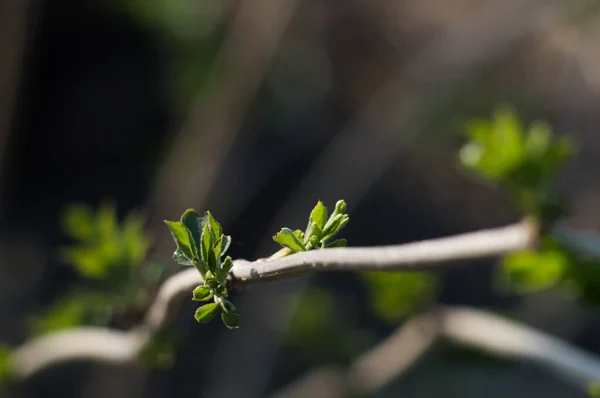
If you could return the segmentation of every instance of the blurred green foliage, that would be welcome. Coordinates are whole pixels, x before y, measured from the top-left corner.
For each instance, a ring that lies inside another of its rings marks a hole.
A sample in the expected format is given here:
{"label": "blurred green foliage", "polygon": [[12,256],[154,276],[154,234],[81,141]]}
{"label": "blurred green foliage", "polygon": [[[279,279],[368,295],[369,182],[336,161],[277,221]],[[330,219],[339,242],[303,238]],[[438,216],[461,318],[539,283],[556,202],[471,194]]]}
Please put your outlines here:
{"label": "blurred green foliage", "polygon": [[9,378],[11,373],[9,361],[9,356],[10,358],[11,351],[9,347],[2,344],[0,344],[0,383],[3,382]]}
{"label": "blurred green foliage", "polygon": [[148,344],[143,347],[137,359],[138,363],[141,365],[156,369],[167,369],[174,365],[176,356],[176,352],[182,341],[181,337],[173,333],[164,333],[153,337]]}
{"label": "blurred green foliage", "polygon": [[369,337],[353,329],[350,320],[350,315],[346,311],[352,312],[352,308],[339,302],[337,297],[323,287],[312,286],[303,291],[297,293],[295,310],[291,317],[285,337],[285,341],[288,346],[298,349],[302,360],[319,363],[323,361],[346,363],[369,344]]}
{"label": "blurred green foliage", "polygon": [[104,202],[95,210],[87,204],[77,203],[66,206],[60,221],[65,234],[75,242],[60,249],[59,253],[62,260],[78,272],[85,282],[76,289],[72,289],[53,303],[49,303],[42,312],[29,318],[29,328],[31,333],[36,335],[79,325],[105,325],[117,317],[143,310],[149,302],[152,292],[161,282],[164,274],[164,266],[156,263],[144,264],[151,240],[144,230],[144,217],[136,212],[130,212],[121,223],[118,218],[115,205],[110,202]]}
{"label": "blurred green foliage", "polygon": [[46,307],[43,313],[29,319],[28,325],[30,332],[35,335],[39,335],[53,331],[77,326],[86,324],[99,325],[106,325],[110,320],[113,313],[113,303],[110,296],[93,292],[77,291],[65,295]]}
{"label": "blurred green foliage", "polygon": [[514,109],[507,105],[500,105],[495,110],[491,119],[472,119],[467,125],[467,136],[469,140],[462,148],[459,155],[462,165],[473,175],[484,181],[494,183],[505,189],[516,208],[523,213],[535,217],[538,221],[551,222],[562,214],[564,204],[556,189],[556,181],[559,170],[572,155],[574,151],[574,144],[569,137],[555,137],[548,124],[541,122],[534,122],[527,127],[523,125]]}
{"label": "blurred green foliage", "polygon": [[553,287],[561,281],[568,271],[572,262],[571,256],[560,244],[550,237],[544,237],[541,242],[538,250],[528,250],[516,252],[505,256],[501,261],[501,266],[498,273],[498,282],[497,286],[503,291],[508,292],[514,292],[520,294],[527,294]]}
{"label": "blurred green foliage", "polygon": [[588,384],[588,393],[590,397],[600,397],[600,382],[593,382]]}
{"label": "blurred green foliage", "polygon": [[506,190],[517,209],[540,226],[541,235],[537,249],[520,251],[507,255],[501,260],[496,281],[501,291],[519,294],[529,294],[553,287],[560,287],[569,297],[600,306],[600,237],[596,234],[583,235],[565,231],[558,232],[551,229],[559,216],[564,214],[566,203],[557,192],[556,182],[561,168],[574,152],[574,145],[568,137],[555,137],[546,123],[535,122],[525,127],[512,107],[503,104],[497,108],[490,120],[475,119],[467,124],[467,136],[469,140],[460,152],[460,159],[464,167],[480,180],[495,184]]}
{"label": "blurred green foliage", "polygon": [[144,220],[142,216],[134,212],[130,213],[120,225],[118,221],[115,204],[108,202],[101,204],[96,212],[87,205],[78,203],[67,207],[62,218],[62,223],[65,233],[78,243],[61,249],[61,256],[64,261],[74,267],[83,277],[98,280],[109,280],[112,284],[117,283],[123,288],[130,282],[132,270],[140,268],[144,261],[149,247],[150,241],[144,230]]}
{"label": "blurred green foliage", "polygon": [[429,304],[434,297],[438,282],[436,276],[428,272],[372,272],[361,274],[361,278],[364,282],[369,294],[369,304],[375,315],[389,324],[397,324],[405,317]]}

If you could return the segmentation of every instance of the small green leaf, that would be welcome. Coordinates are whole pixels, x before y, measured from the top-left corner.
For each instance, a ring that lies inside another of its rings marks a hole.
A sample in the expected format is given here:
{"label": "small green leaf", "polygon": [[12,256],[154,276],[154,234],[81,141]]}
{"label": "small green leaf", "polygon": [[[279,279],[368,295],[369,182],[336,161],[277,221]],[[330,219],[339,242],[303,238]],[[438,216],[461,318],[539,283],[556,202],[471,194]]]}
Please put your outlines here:
{"label": "small green leaf", "polygon": [[179,248],[178,247],[173,254],[173,258],[175,262],[181,265],[184,265],[189,266],[193,265],[193,262],[187,258]]}
{"label": "small green leaf", "polygon": [[231,270],[233,266],[233,263],[231,257],[226,257],[222,265],[222,269],[225,274],[228,275]]}
{"label": "small green leaf", "polygon": [[349,222],[349,216],[345,215],[344,216],[337,227],[337,228],[335,231],[335,233],[337,233],[346,226]]}
{"label": "small green leaf", "polygon": [[328,217],[328,213],[326,208],[322,202],[318,201],[317,205],[313,209],[310,216],[310,222],[315,223],[321,231],[324,227]]}
{"label": "small green leaf", "polygon": [[310,242],[310,238],[314,236],[319,240],[323,237],[323,233],[321,229],[316,223],[312,222],[310,222],[306,232],[305,235],[305,239]]}
{"label": "small green leaf", "polygon": [[216,273],[218,268],[219,261],[217,260],[216,253],[213,249],[209,253],[208,257],[209,261],[207,265],[207,267],[212,273]]}
{"label": "small green leaf", "polygon": [[231,237],[226,235],[222,235],[221,244],[219,254],[220,257],[223,257],[226,253],[230,246],[231,242]]}
{"label": "small green leaf", "polygon": [[200,217],[198,213],[192,209],[187,209],[181,217],[181,221],[191,233],[197,252],[200,250],[201,239],[201,235],[203,228],[204,220]]}
{"label": "small green leaf", "polygon": [[207,211],[206,214],[211,231],[213,235],[213,241],[215,241],[220,238],[222,234],[222,230],[221,226],[215,219],[210,212],[211,211]]}
{"label": "small green leaf", "polygon": [[325,228],[324,235],[325,235],[322,239],[322,241],[326,241],[330,239],[340,231],[344,226],[348,224],[349,220],[349,216],[345,214],[340,214],[335,217],[330,225]]}
{"label": "small green leaf", "polygon": [[200,307],[196,310],[195,317],[198,322],[203,323],[207,323],[211,321],[216,315],[220,311],[220,307],[218,303],[209,303],[211,304],[206,304]]}
{"label": "small green leaf", "polygon": [[280,232],[276,234],[273,238],[275,242],[294,251],[305,251],[306,249],[304,245],[296,235],[288,228],[283,227]]}
{"label": "small green leaf", "polygon": [[236,311],[236,307],[233,304],[233,303],[228,300],[224,299],[223,299],[221,303],[221,308],[222,306],[223,311],[228,312],[234,312]]}
{"label": "small green leaf", "polygon": [[193,300],[196,301],[206,301],[210,300],[213,296],[213,294],[209,286],[203,285],[199,285],[201,286],[196,287],[194,291],[193,292]]}
{"label": "small green leaf", "polygon": [[304,232],[298,229],[294,231],[294,235],[296,235],[296,236],[300,241],[304,241]]}
{"label": "small green leaf", "polygon": [[343,247],[345,247],[347,244],[347,240],[345,239],[339,239],[325,245],[326,248]]}
{"label": "small green leaf", "polygon": [[205,223],[202,235],[202,251],[201,253],[203,261],[209,266],[209,270],[214,271],[210,269],[209,263],[210,259],[210,254],[214,251],[212,246],[213,242],[212,235],[210,231],[209,223]]}
{"label": "small green leaf", "polygon": [[235,329],[239,328],[240,324],[239,320],[239,316],[237,313],[233,312],[228,312],[224,311],[221,313],[221,317],[224,324],[230,329]]}
{"label": "small green leaf", "polygon": [[338,200],[340,201],[336,202],[334,213],[335,214],[342,214],[346,212],[347,206],[344,200]]}
{"label": "small green leaf", "polygon": [[233,266],[233,263],[231,257],[226,257],[221,266],[217,271],[217,276],[220,282],[224,283],[228,276]]}
{"label": "small green leaf", "polygon": [[319,238],[316,237],[318,236],[313,235],[311,237],[310,235],[309,243],[312,249],[313,248],[320,248],[319,242]]}
{"label": "small green leaf", "polygon": [[186,257],[191,260],[197,256],[197,252],[192,236],[190,232],[184,224],[180,221],[176,222],[167,221],[165,220],[166,225],[168,226],[175,241],[177,246]]}

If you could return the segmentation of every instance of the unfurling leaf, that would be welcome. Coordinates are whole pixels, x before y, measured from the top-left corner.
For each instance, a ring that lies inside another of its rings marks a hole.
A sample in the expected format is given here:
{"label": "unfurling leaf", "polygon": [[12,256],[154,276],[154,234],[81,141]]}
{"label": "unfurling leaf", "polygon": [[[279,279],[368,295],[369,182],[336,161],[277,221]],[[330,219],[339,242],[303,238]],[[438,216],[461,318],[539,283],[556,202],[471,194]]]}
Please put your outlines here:
{"label": "unfurling leaf", "polygon": [[186,257],[190,260],[194,259],[197,255],[197,251],[191,233],[187,228],[182,222],[173,222],[164,220],[164,221],[170,230],[173,237],[178,247],[184,255]]}
{"label": "unfurling leaf", "polygon": [[328,217],[328,213],[326,208],[322,202],[318,201],[317,205],[313,209],[310,216],[310,222],[314,223],[322,230],[324,227]]}
{"label": "unfurling leaf", "polygon": [[342,214],[346,212],[347,206],[345,201],[344,200],[340,200],[337,202],[336,203],[334,211],[334,214]]}
{"label": "unfurling leaf", "polygon": [[234,312],[236,311],[236,307],[230,301],[226,299],[223,299],[221,302],[221,306],[224,312]]}
{"label": "unfurling leaf", "polygon": [[173,258],[175,262],[181,265],[184,265],[189,266],[193,265],[193,262],[184,255],[182,251],[178,248],[179,249],[176,249],[173,255]]}
{"label": "unfurling leaf", "polygon": [[222,229],[220,224],[217,222],[209,211],[206,212],[206,217],[210,226],[210,227],[212,234],[213,241],[220,239],[222,233]]}
{"label": "unfurling leaf", "polygon": [[300,251],[305,251],[306,249],[304,245],[296,235],[288,228],[282,228],[280,232],[276,234],[273,238],[273,240],[281,245],[290,249],[297,252]]}
{"label": "unfurling leaf", "polygon": [[204,224],[204,220],[200,217],[198,213],[192,209],[187,209],[181,217],[181,221],[191,233],[196,248],[196,252],[200,251],[201,238],[201,234],[203,229]]}
{"label": "unfurling leaf", "polygon": [[229,274],[233,266],[233,263],[231,257],[226,257],[221,266],[221,269],[216,271],[221,281],[224,282]]}
{"label": "unfurling leaf", "polygon": [[235,329],[239,328],[240,323],[239,322],[239,316],[237,313],[233,312],[228,312],[224,311],[221,313],[221,317],[224,324],[230,329]]}
{"label": "unfurling leaf", "polygon": [[310,241],[311,237],[316,237],[317,241],[321,239],[323,237],[323,233],[320,227],[314,222],[310,222],[308,227],[304,236],[307,241]]}
{"label": "unfurling leaf", "polygon": [[219,256],[222,257],[225,255],[230,246],[231,242],[231,238],[230,236],[222,235],[222,237],[220,245]]}
{"label": "unfurling leaf", "polygon": [[218,303],[209,303],[211,304],[206,304],[200,307],[196,310],[195,317],[198,322],[203,323],[207,323],[211,321],[216,315],[220,311],[220,307]]}
{"label": "unfurling leaf", "polygon": [[210,287],[203,285],[196,287],[193,293],[193,300],[196,301],[206,301],[210,300],[213,296],[213,294],[210,288]]}
{"label": "unfurling leaf", "polygon": [[204,225],[202,236],[202,246],[201,250],[202,260],[206,263],[209,270],[214,271],[210,269],[209,263],[210,255],[212,252],[212,245],[213,243],[212,234],[211,234],[209,225],[208,223]]}

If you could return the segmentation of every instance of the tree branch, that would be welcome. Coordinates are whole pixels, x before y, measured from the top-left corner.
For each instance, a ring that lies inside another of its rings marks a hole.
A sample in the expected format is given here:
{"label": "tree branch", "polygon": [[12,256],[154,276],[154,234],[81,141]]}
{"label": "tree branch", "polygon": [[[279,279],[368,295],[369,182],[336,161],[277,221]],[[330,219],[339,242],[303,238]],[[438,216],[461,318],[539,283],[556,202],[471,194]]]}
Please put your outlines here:
{"label": "tree branch", "polygon": [[406,244],[372,247],[353,247],[335,248],[302,252],[278,259],[259,263],[248,263],[235,267],[232,272],[235,285],[259,282],[268,282],[313,271],[328,271],[332,270],[351,271],[403,271],[428,269],[456,261],[495,257],[513,251],[531,247],[535,244],[537,233],[535,226],[528,222],[524,222],[500,228],[473,232],[454,236]]}
{"label": "tree branch", "polygon": [[[297,276],[308,272],[336,270],[349,271],[414,271],[439,267],[458,261],[500,256],[510,252],[533,247],[537,239],[537,231],[534,224],[526,221],[513,225],[413,243],[376,247],[336,248],[303,252],[272,260],[259,260],[252,262],[241,259],[235,260],[231,275],[231,287],[239,289],[258,282],[267,282]],[[115,363],[135,362],[140,350],[159,332],[169,327],[178,313],[184,299],[191,298],[191,291],[203,281],[196,269],[190,268],[167,279],[161,287],[155,300],[148,311],[143,324],[128,332],[91,327],[83,327],[56,332],[28,342],[15,350],[10,360],[11,368],[16,377],[26,378],[49,366],[66,361],[87,359]]]}

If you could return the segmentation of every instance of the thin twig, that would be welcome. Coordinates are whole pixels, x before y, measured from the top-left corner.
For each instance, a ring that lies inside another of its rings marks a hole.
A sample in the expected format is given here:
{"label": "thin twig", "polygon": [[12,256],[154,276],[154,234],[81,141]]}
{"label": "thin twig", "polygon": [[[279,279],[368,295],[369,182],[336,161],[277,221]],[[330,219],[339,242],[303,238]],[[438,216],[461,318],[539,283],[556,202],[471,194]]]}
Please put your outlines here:
{"label": "thin twig", "polygon": [[[455,236],[384,247],[342,248],[328,249],[299,253],[275,260],[250,262],[241,259],[235,260],[231,280],[233,288],[241,288],[255,283],[293,277],[310,272],[336,270],[352,271],[417,270],[438,267],[461,260],[492,257],[535,246],[537,231],[530,222],[522,222],[510,226],[468,233]],[[159,332],[170,326],[179,312],[182,302],[186,297],[191,298],[192,289],[202,283],[199,273],[192,267],[167,279],[161,287],[155,300],[148,312],[143,324],[128,332],[97,328],[79,328],[61,331],[28,342],[14,351],[10,361],[15,377],[26,378],[47,367],[64,361],[87,359],[115,363],[134,362],[142,348]]]}
{"label": "thin twig", "polygon": [[[28,54],[27,49],[27,39],[39,15],[39,6],[33,1],[17,1],[0,2],[0,54],[3,54],[0,58],[0,182],[4,182],[7,177],[4,169],[10,159],[8,145],[16,106],[19,87],[23,72],[22,66],[25,62]],[[2,210],[2,203],[6,200],[5,193],[0,199],[0,210]]]}

